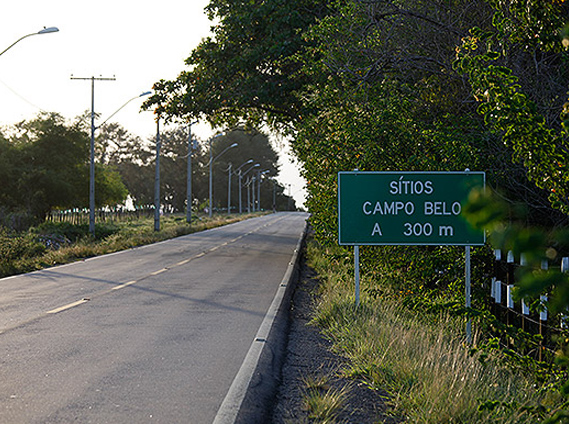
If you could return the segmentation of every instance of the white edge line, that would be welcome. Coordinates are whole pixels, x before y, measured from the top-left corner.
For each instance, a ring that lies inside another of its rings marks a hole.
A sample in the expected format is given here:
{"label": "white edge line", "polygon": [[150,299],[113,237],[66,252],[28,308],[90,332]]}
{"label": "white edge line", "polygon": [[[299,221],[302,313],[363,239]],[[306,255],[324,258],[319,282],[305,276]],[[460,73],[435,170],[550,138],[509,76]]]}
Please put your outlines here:
{"label": "white edge line", "polygon": [[300,252],[304,232],[302,232],[281,283],[257,333],[252,344],[216,415],[213,424],[234,424],[246,394],[264,346],[283,300]]}

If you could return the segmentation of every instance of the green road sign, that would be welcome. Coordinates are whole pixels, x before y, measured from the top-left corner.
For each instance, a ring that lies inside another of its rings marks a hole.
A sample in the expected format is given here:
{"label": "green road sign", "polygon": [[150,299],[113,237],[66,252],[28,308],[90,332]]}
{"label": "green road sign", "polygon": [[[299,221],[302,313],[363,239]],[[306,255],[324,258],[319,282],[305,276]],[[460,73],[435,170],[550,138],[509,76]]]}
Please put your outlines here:
{"label": "green road sign", "polygon": [[485,241],[485,235],[483,231],[476,230],[464,219],[462,211],[472,189],[485,187],[485,172],[338,172],[338,206],[339,244],[344,245],[482,245]]}

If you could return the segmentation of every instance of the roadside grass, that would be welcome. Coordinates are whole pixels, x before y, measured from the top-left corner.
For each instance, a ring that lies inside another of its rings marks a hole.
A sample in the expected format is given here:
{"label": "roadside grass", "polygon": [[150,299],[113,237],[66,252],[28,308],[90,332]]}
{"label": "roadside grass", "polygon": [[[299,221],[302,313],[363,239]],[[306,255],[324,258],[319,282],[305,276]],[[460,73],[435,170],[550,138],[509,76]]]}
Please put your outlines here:
{"label": "roadside grass", "polygon": [[349,387],[345,387],[338,389],[331,387],[328,376],[314,376],[310,375],[303,378],[303,383],[305,387],[305,392],[303,402],[309,414],[309,419],[312,419],[314,423],[323,424],[333,424],[337,423],[337,418],[344,408],[349,391]]}
{"label": "roadside grass", "polygon": [[[319,302],[313,321],[333,342],[333,349],[349,360],[342,371],[346,376],[363,381],[373,390],[384,390],[390,395],[387,400],[392,416],[411,423],[514,423],[518,424],[539,422],[545,407],[555,405],[559,400],[549,392],[538,390],[528,373],[509,367],[491,354],[476,353],[465,344],[463,319],[442,313],[428,319],[418,316],[417,311],[411,311],[389,296],[369,297],[363,291],[360,306],[356,309],[354,303],[353,266],[343,253],[332,248],[325,249],[309,241],[307,248],[308,265],[316,270],[320,280]],[[362,286],[377,284],[362,277]]]}
{"label": "roadside grass", "polygon": [[88,225],[78,225],[45,223],[24,233],[11,233],[4,229],[0,229],[0,278],[32,271],[91,257],[115,252],[148,244],[154,243],[262,215],[264,213],[254,213],[239,215],[219,215],[212,218],[201,216],[190,225],[186,223],[185,215],[176,215],[162,216],[160,221],[161,225],[160,231],[154,231],[154,218],[134,219],[120,222],[97,224],[95,230],[96,238],[92,237],[88,231]]}

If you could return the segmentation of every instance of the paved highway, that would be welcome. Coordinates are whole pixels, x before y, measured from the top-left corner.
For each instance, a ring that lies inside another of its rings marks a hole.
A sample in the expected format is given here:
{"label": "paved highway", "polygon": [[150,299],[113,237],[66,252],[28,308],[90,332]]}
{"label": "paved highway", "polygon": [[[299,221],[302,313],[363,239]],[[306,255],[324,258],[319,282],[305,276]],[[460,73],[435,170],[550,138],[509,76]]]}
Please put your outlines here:
{"label": "paved highway", "polygon": [[0,280],[0,423],[14,424],[37,423],[212,423],[238,374],[284,278],[305,226],[306,213],[277,213],[143,247],[15,277]]}

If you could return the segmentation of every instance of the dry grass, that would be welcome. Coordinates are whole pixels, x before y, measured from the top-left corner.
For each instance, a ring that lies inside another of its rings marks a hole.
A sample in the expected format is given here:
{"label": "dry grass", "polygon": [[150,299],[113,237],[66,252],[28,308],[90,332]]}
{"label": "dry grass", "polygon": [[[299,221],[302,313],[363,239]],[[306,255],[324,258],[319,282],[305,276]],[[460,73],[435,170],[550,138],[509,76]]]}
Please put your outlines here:
{"label": "dry grass", "polygon": [[302,380],[305,386],[304,405],[309,413],[309,417],[314,422],[320,424],[333,424],[337,423],[338,415],[343,411],[349,391],[349,387],[344,387],[340,389],[336,389],[330,386],[328,376],[307,376]]}
{"label": "dry grass", "polygon": [[[0,273],[2,277],[27,272],[91,257],[115,252],[144,245],[158,242],[184,235],[236,222],[261,215],[257,214],[229,215],[219,215],[212,218],[202,217],[188,225],[185,220],[185,216],[175,215],[161,217],[161,231],[154,231],[154,218],[145,218],[117,223],[114,233],[102,239],[94,240],[90,237],[84,237],[72,243],[62,245],[55,249],[51,248],[43,249],[36,255],[21,255],[17,258],[11,259],[5,257],[0,259]],[[14,240],[30,236],[26,235]]]}
{"label": "dry grass", "polygon": [[427,324],[413,313],[386,299],[373,299],[363,296],[359,309],[354,307],[353,280],[349,265],[338,260],[326,259],[318,248],[309,245],[309,259],[321,278],[321,296],[315,321],[334,342],[334,348],[349,360],[349,365],[344,371],[347,376],[364,380],[370,387],[385,390],[390,394],[391,413],[411,423],[514,423],[518,424],[539,422],[538,417],[526,411],[536,411],[535,406],[548,403],[548,399],[534,389],[533,382],[522,373],[507,369],[491,357],[482,357],[472,354],[464,342],[464,323],[459,319],[442,315],[434,324]]}

